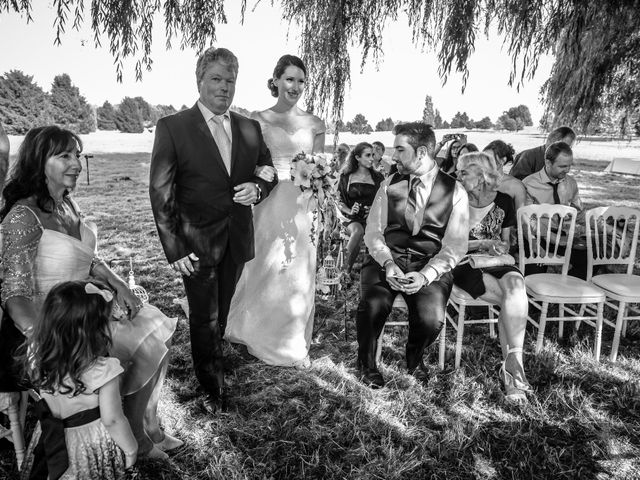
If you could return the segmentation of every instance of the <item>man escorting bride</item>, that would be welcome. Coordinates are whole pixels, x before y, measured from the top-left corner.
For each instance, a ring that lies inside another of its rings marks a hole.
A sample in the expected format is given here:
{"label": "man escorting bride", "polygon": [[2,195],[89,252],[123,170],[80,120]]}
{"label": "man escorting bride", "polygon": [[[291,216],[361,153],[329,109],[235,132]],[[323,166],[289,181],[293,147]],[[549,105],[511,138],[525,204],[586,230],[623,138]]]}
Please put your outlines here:
{"label": "man escorting bride", "polygon": [[[246,264],[231,303],[225,337],[232,342],[246,345],[249,352],[267,364],[285,366],[304,366],[308,364],[308,352],[312,335],[315,297],[316,245],[311,241],[312,233],[314,201],[290,181],[290,162],[297,153],[320,153],[324,151],[325,125],[321,119],[302,110],[297,104],[302,95],[306,79],[306,67],[300,58],[289,54],[280,58],[268,83],[268,88],[277,100],[275,106],[251,116],[260,122],[265,141],[270,150],[274,165],[278,173],[279,183],[264,202],[254,207],[255,247],[255,258]],[[259,175],[268,182],[271,178],[269,169],[262,168]]]}

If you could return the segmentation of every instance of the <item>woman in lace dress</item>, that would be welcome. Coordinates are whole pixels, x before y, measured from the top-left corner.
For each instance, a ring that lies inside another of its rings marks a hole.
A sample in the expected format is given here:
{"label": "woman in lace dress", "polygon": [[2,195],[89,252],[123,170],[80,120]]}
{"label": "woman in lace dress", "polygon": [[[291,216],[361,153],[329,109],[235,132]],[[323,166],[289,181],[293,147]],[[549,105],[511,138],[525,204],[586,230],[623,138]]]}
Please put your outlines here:
{"label": "woman in lace dress", "polygon": [[[182,442],[162,433],[157,420],[157,404],[168,361],[168,346],[176,326],[176,320],[165,316],[161,311],[150,305],[143,305],[132,293],[125,282],[114,273],[97,255],[97,242],[95,225],[84,223],[78,206],[68,193],[74,189],[82,168],[79,159],[82,143],[74,133],[55,126],[35,128],[28,132],[21,146],[10,178],[3,192],[4,204],[0,212],[2,240],[2,279],[1,298],[5,311],[13,321],[10,327],[29,337],[38,319],[44,299],[53,286],[63,281],[80,280],[93,277],[109,285],[114,291],[123,316],[111,323],[113,339],[111,355],[118,358],[125,369],[121,390],[124,396],[124,408],[140,447],[141,454],[159,458],[168,458],[164,451],[180,446]],[[12,322],[3,322],[3,331]]]}
{"label": "woman in lace dress", "polygon": [[268,85],[273,96],[277,98],[276,105],[252,116],[260,122],[265,140],[270,150],[278,174],[279,182],[267,199],[254,208],[255,245],[255,258],[246,264],[232,301],[225,337],[232,342],[244,344],[250,353],[270,365],[291,366],[303,366],[307,364],[313,324],[315,292],[316,248],[311,239],[314,202],[307,193],[303,194],[290,180],[290,161],[297,153],[318,153],[324,151],[325,127],[321,119],[300,109],[297,104],[303,92],[306,78],[306,68],[298,57],[286,54],[278,61]]}

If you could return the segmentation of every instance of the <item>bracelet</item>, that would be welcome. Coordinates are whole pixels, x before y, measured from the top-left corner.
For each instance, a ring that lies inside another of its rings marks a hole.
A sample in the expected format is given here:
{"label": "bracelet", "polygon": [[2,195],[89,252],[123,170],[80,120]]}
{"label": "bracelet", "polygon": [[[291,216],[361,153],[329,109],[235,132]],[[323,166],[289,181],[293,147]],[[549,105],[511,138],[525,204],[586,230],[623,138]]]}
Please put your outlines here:
{"label": "bracelet", "polygon": [[387,265],[391,264],[389,263],[394,263],[394,260],[392,259],[388,259],[383,263],[382,267],[386,269]]}
{"label": "bracelet", "polygon": [[254,204],[260,201],[260,200],[262,196],[262,191],[258,183],[256,183],[254,184],[257,190],[257,198]]}
{"label": "bracelet", "polygon": [[89,271],[91,273],[96,266],[100,264],[104,263],[104,260],[100,257],[96,255],[92,258]]}

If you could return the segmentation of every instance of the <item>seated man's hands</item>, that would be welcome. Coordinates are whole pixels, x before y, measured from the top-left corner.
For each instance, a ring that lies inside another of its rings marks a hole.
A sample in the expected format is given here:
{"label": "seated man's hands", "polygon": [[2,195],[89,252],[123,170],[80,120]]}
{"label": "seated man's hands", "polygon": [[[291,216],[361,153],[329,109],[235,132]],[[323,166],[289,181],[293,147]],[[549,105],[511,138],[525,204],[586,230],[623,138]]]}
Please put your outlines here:
{"label": "seated man's hands", "polygon": [[245,182],[234,187],[235,192],[236,192],[233,198],[233,201],[242,205],[247,206],[253,205],[258,199],[258,188],[255,183],[251,182]]}
{"label": "seated man's hands", "polygon": [[404,291],[405,284],[398,279],[404,279],[405,275],[403,271],[393,262],[387,262],[385,269],[386,271],[386,279],[389,284],[391,288],[397,291]]}
{"label": "seated man's hands", "polygon": [[256,176],[267,182],[272,182],[274,179],[276,174],[276,170],[274,167],[267,165],[263,165],[261,166],[257,166],[254,172]]}
{"label": "seated man's hands", "polygon": [[412,283],[407,283],[403,285],[405,294],[412,295],[418,292],[421,288],[427,284],[427,279],[422,273],[418,272],[408,272],[404,278],[410,280]]}
{"label": "seated man's hands", "polygon": [[194,270],[192,262],[198,261],[199,259],[193,252],[188,255],[174,262],[170,265],[172,269],[185,276],[189,277]]}

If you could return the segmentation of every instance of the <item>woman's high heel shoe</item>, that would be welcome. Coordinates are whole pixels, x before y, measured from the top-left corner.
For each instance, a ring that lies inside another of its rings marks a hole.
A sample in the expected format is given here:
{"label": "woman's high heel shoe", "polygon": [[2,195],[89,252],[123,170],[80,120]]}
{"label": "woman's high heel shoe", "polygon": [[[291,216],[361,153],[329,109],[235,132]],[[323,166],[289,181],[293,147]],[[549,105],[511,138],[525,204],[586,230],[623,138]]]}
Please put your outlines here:
{"label": "woman's high heel shoe", "polygon": [[[517,379],[510,373],[506,369],[506,361],[503,361],[500,370],[500,377],[503,382],[505,390],[505,398],[508,403],[523,404],[528,402],[526,395],[527,392],[532,392],[533,390],[529,383],[520,381]],[[523,351],[521,347],[516,347],[514,348],[508,349],[507,355],[514,353],[522,352]]]}

